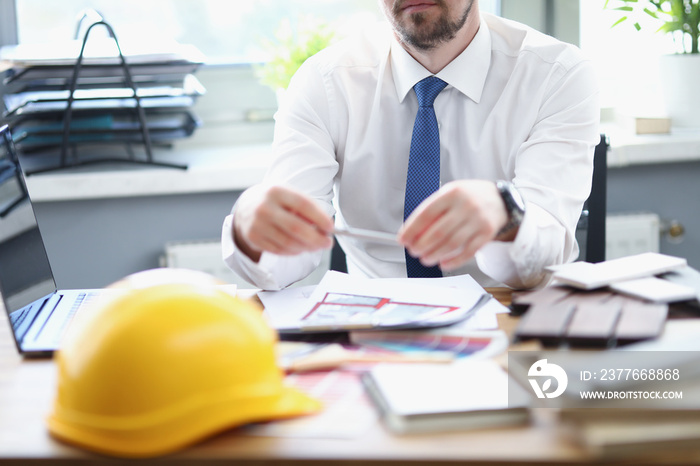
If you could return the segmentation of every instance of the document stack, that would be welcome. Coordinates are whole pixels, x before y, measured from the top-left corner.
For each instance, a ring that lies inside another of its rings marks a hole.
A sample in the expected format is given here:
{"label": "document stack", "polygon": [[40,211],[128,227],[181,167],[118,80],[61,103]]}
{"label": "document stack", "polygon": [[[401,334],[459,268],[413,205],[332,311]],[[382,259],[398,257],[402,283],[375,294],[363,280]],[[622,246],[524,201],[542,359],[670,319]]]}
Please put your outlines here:
{"label": "document stack", "polygon": [[487,360],[465,362],[461,364],[383,364],[375,366],[363,375],[363,382],[371,399],[378,409],[386,426],[394,433],[402,434],[451,431],[502,426],[521,425],[529,422],[529,396],[523,389],[514,384],[509,384],[508,375],[496,362]]}
{"label": "document stack", "polygon": [[[575,440],[594,454],[605,457],[665,455],[682,450],[697,450],[700,443],[700,350],[696,336],[691,334],[688,327],[698,331],[697,321],[678,321],[670,322],[661,341],[636,344],[623,351],[596,355],[582,360],[589,369],[582,369],[567,395],[578,400],[560,410],[560,419]],[[582,399],[585,391],[589,399]],[[580,378],[589,379],[582,384]]]}
{"label": "document stack", "polygon": [[[677,452],[691,450],[700,452],[700,341],[697,337],[700,327],[700,320],[683,318],[669,321],[662,335],[657,339],[633,344],[605,351],[516,351],[508,354],[508,373],[525,388],[532,388],[537,397],[535,407],[549,408],[558,414],[562,435],[599,458],[643,457],[648,459],[656,455],[664,459]],[[542,393],[534,390],[535,386],[541,387]]]}
{"label": "document stack", "polygon": [[[191,136],[199,124],[191,108],[204,89],[193,74],[203,62],[203,56],[196,47],[171,41],[155,41],[119,44],[112,28],[103,21],[97,21],[88,28],[82,40],[58,42],[47,44],[23,44],[0,48],[0,60],[4,89],[4,111],[1,120],[10,125],[23,154],[30,156],[42,155],[49,160],[48,165],[34,172],[51,170],[99,162],[125,162],[187,168],[183,166],[156,162],[151,155],[153,146],[170,147],[175,140]],[[100,25],[106,28],[111,37],[89,37],[91,31]],[[106,157],[105,145],[112,151],[115,147],[127,149],[125,155]],[[137,158],[132,151],[133,144],[143,146],[147,156]]]}
{"label": "document stack", "polygon": [[557,284],[536,291],[513,294],[513,311],[524,313],[515,331],[516,339],[538,339],[548,350],[509,352],[508,367],[510,375],[526,388],[532,388],[538,399],[538,406],[556,410],[565,433],[591,453],[604,458],[636,456],[648,461],[654,454],[666,462],[677,451],[691,449],[700,452],[700,321],[700,273],[687,265],[686,259],[655,253],[646,253],[593,264],[581,262],[558,267],[552,272]]}

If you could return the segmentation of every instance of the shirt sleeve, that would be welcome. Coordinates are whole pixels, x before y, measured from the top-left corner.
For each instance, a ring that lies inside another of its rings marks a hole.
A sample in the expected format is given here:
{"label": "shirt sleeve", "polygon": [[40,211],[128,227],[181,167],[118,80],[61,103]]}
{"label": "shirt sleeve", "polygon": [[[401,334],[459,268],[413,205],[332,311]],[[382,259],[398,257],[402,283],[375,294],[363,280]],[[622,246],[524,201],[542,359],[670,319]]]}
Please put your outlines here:
{"label": "shirt sleeve", "polygon": [[318,267],[322,259],[322,251],[309,252],[293,256],[283,256],[264,252],[257,263],[253,261],[238,249],[232,235],[233,213],[225,218],[222,229],[222,248],[223,260],[234,272],[253,285],[264,290],[280,290],[306,277]]}
{"label": "shirt sleeve", "polygon": [[[335,155],[335,144],[332,138],[328,91],[322,74],[316,67],[312,57],[299,69],[286,91],[275,118],[276,122],[273,143],[274,160],[262,183],[270,185],[284,185],[305,193],[315,199],[331,218],[336,213],[332,204],[334,180],[339,167]],[[257,287],[268,290],[281,289],[306,277],[321,263],[322,251],[306,253],[293,256],[282,256],[264,252],[257,264],[236,248],[232,232],[234,206],[232,214],[225,218],[222,231],[222,250],[224,261],[232,270]]]}
{"label": "shirt sleeve", "polygon": [[575,232],[583,205],[591,190],[594,150],[600,139],[598,89],[595,74],[589,61],[581,61],[557,78],[544,96],[537,119],[528,138],[520,147],[516,156],[514,183],[521,193],[526,203],[526,213],[515,240],[509,243],[492,242],[477,253],[476,257],[479,268],[493,278],[515,288],[531,288],[545,285],[550,277],[543,267],[574,261],[579,253]]}

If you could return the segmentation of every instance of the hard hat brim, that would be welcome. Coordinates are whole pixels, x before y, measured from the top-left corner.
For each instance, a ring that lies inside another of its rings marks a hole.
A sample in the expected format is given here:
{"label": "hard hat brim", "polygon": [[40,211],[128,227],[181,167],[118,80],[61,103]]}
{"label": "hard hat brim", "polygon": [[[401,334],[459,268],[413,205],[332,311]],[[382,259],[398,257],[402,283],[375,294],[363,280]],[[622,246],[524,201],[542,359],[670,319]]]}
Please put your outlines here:
{"label": "hard hat brim", "polygon": [[55,411],[47,420],[49,431],[53,436],[63,441],[103,454],[122,457],[140,458],[158,456],[172,453],[223,431],[246,424],[287,418],[316,413],[322,408],[321,403],[293,387],[283,386],[281,391],[273,397],[268,396],[243,400],[227,404],[215,403],[187,413],[169,422],[132,429],[87,426],[64,421]]}

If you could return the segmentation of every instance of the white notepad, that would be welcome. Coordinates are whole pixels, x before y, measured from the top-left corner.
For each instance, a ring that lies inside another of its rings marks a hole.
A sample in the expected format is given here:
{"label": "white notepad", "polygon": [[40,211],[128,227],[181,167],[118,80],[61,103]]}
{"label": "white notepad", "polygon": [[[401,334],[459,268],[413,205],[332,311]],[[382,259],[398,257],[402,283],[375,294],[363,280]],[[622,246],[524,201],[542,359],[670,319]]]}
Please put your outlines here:
{"label": "white notepad", "polygon": [[449,364],[382,364],[374,367],[364,375],[363,381],[370,397],[378,408],[387,427],[395,433],[412,433],[482,428],[527,423],[529,397],[522,387],[510,381],[508,374],[491,359]]}

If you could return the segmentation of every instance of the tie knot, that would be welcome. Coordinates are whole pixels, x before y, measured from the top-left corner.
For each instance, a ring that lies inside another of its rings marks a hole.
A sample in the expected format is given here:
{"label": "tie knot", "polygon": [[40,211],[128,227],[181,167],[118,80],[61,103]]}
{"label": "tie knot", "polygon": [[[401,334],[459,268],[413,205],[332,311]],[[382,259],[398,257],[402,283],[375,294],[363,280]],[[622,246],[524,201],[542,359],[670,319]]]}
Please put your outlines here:
{"label": "tie knot", "polygon": [[446,87],[447,83],[434,76],[429,77],[424,79],[415,84],[414,89],[420,107],[428,107],[432,106],[435,99],[440,92]]}

